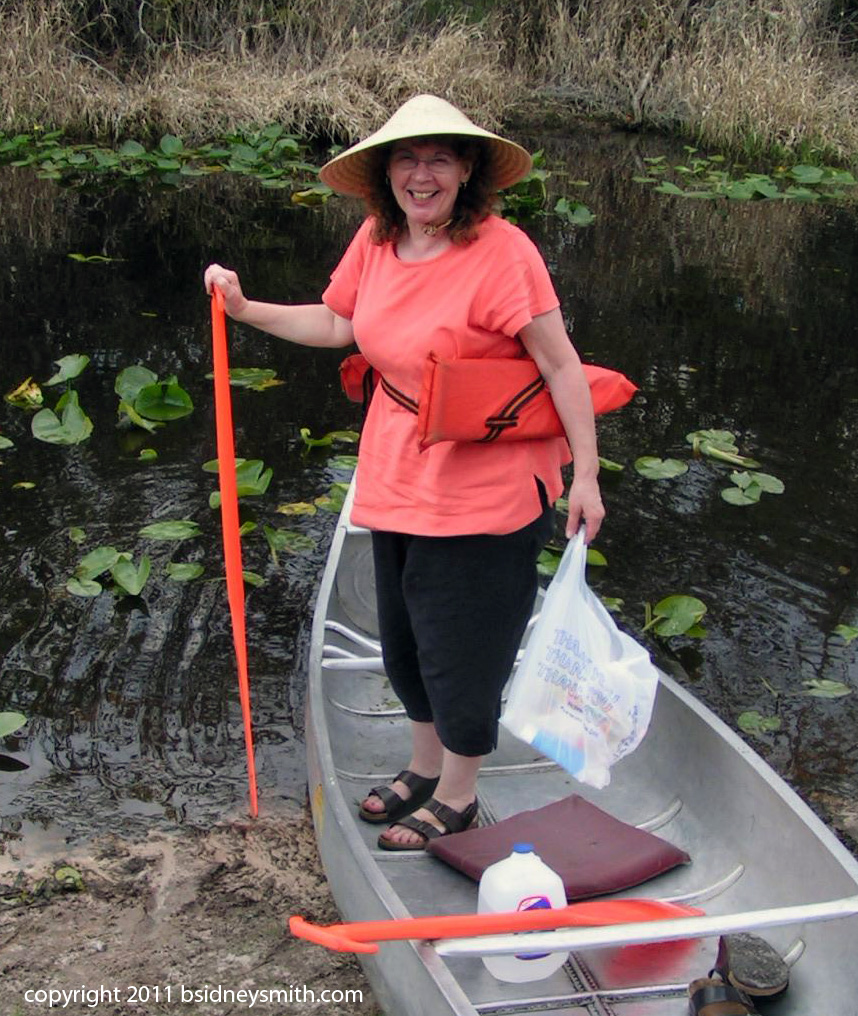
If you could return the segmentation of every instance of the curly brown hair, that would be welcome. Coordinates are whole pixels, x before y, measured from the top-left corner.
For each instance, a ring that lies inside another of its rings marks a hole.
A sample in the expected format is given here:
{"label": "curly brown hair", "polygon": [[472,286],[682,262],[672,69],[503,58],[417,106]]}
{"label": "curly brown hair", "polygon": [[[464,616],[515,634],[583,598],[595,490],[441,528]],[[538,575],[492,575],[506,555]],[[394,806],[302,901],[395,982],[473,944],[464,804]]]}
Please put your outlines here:
{"label": "curly brown hair", "polygon": [[[495,174],[489,147],[479,139],[461,136],[432,136],[431,140],[443,143],[451,148],[458,159],[470,162],[472,169],[466,185],[459,189],[447,234],[453,243],[463,245],[472,242],[477,236],[477,226],[495,210],[500,200],[494,181]],[[393,144],[380,146],[371,153],[370,172],[370,190],[365,199],[368,212],[375,220],[371,236],[372,242],[379,245],[388,242],[397,242],[404,234],[406,227],[406,217],[395,198],[387,177],[388,166]]]}

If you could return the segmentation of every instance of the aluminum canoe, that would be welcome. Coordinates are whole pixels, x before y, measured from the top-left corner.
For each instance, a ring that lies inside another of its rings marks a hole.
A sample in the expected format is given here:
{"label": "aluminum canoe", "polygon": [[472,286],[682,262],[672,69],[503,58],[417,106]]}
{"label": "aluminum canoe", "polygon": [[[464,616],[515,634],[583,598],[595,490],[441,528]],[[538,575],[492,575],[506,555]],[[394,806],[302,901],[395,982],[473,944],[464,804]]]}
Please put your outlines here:
{"label": "aluminum canoe", "polygon": [[[389,1016],[515,1016],[526,1013],[562,1016],[679,1016],[688,1012],[687,985],[711,970],[721,933],[751,929],[763,935],[790,963],[790,986],[783,998],[766,1006],[768,1016],[856,1016],[858,1012],[858,862],[833,834],[751,748],[668,674],[662,674],[652,722],[641,746],[613,769],[611,784],[601,791],[588,788],[502,730],[498,749],[486,762],[478,782],[482,824],[577,793],[625,822],[647,829],[687,851],[692,862],[620,895],[694,904],[706,915],[640,924],[530,933],[529,944],[570,951],[567,963],[548,979],[520,984],[500,983],[484,967],[481,954],[520,952],[521,940],[509,934],[478,938],[381,943],[378,953],[360,958],[379,1003]],[[422,853],[390,854],[375,847],[380,828],[357,820],[357,804],[372,786],[392,778],[409,758],[407,722],[384,674],[377,637],[370,535],[349,523],[349,498],[336,528],[315,608],[308,674],[306,741],[312,814],[324,869],[344,922],[476,912],[477,884],[440,861]]]}

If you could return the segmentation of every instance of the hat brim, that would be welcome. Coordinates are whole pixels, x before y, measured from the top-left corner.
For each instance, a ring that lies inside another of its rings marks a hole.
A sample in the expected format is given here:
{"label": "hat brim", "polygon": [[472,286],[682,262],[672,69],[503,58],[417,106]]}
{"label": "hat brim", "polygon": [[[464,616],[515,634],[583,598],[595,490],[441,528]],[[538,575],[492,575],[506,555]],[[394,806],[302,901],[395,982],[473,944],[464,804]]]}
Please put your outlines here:
{"label": "hat brim", "polygon": [[422,95],[410,100],[397,110],[381,128],[325,164],[318,173],[322,182],[338,193],[365,198],[371,193],[374,168],[373,152],[379,147],[410,138],[443,136],[470,137],[484,142],[490,154],[493,184],[499,190],[509,187],[526,176],[532,167],[532,159],[529,153],[521,146],[473,124],[464,114],[449,103],[434,96]]}

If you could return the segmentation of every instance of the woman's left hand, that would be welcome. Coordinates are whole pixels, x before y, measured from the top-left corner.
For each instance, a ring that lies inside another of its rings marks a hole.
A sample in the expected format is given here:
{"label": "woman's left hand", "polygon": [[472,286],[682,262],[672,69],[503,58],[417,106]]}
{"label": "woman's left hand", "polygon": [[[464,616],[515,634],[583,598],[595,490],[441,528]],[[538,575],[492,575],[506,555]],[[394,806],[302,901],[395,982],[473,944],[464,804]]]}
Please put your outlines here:
{"label": "woman's left hand", "polygon": [[573,479],[568,498],[569,508],[565,535],[570,539],[575,536],[582,522],[586,523],[585,541],[588,545],[594,540],[601,526],[605,511],[601,498],[598,480],[595,478]]}

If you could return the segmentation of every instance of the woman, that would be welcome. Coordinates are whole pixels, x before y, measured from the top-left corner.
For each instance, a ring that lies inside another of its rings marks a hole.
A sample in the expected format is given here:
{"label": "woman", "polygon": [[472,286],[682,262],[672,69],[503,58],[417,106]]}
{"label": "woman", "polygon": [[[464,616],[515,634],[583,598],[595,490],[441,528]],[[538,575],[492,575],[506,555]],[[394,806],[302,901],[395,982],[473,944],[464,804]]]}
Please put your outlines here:
{"label": "woman", "polygon": [[373,788],[359,807],[362,820],[387,824],[378,845],[387,850],[422,850],[430,839],[467,828],[477,819],[476,779],[483,758],[495,747],[502,689],[510,673],[537,591],[536,558],[553,530],[553,503],[563,490],[560,468],[574,454],[574,476],[569,493],[568,536],[585,522],[587,542],[595,537],[604,515],[597,479],[598,461],[590,387],[568,336],[544,261],[524,233],[492,213],[497,194],[529,173],[531,157],[519,146],[477,126],[441,98],[422,94],[406,102],[379,130],[327,163],[319,175],[333,190],[365,199],[369,213],[335,270],[320,304],[289,306],[248,301],[234,272],[213,264],[205,272],[206,291],[220,287],[229,316],[280,337],[306,345],[346,347],[354,343],[394,389],[413,395],[420,391],[423,364],[430,350],[440,357],[511,357],[528,351],[545,379],[568,438],[487,444],[443,442],[418,451],[415,416],[379,386],[373,396],[361,438],[352,521],[372,531],[381,638],[387,674],[410,719],[412,757],[390,786]]}

